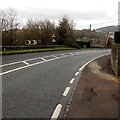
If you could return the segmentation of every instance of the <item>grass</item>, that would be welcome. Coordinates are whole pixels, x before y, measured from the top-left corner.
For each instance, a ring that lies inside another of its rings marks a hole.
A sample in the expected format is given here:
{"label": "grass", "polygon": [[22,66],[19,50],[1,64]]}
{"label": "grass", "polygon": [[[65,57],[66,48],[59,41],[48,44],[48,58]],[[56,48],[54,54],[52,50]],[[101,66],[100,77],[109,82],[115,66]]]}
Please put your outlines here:
{"label": "grass", "polygon": [[31,49],[17,50],[13,50],[1,51],[0,54],[4,55],[7,54],[11,54],[24,53],[38,52],[48,51],[52,51],[61,50],[74,50],[77,48],[65,47],[56,47],[54,48],[47,48],[35,49]]}

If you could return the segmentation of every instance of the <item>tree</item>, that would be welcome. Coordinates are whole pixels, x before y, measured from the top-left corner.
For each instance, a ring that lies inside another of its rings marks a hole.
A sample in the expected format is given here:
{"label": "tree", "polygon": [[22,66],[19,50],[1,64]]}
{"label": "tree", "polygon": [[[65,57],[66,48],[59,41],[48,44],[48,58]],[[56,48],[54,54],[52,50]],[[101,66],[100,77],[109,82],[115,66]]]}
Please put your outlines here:
{"label": "tree", "polygon": [[26,24],[26,25],[23,30],[24,38],[24,40],[35,40],[33,39],[39,40],[40,38],[40,26],[41,22],[38,20],[31,20],[33,19],[29,20],[28,21]]}
{"label": "tree", "polygon": [[47,45],[51,44],[52,34],[54,33],[55,29],[54,24],[48,20],[42,20],[44,21],[40,20],[29,20],[26,25],[25,30],[24,28],[24,33],[27,33],[23,35],[25,36],[24,40],[28,39],[32,39],[41,40],[41,44],[43,45]]}
{"label": "tree", "polygon": [[74,38],[74,26],[73,21],[69,21],[68,18],[64,17],[63,17],[61,21],[59,21],[59,24],[57,28],[57,36],[58,34],[57,38],[58,36],[57,44],[62,45],[66,45],[72,47],[79,47],[79,46],[76,42]]}
{"label": "tree", "polygon": [[9,10],[3,10],[5,11],[1,10],[0,13],[0,22],[1,28],[3,32],[3,38],[2,36],[3,40],[2,38],[3,42],[3,45],[15,45],[16,39],[16,34],[19,24],[17,15],[16,11],[12,9],[7,9]]}
{"label": "tree", "polygon": [[47,45],[52,44],[52,35],[55,31],[55,27],[54,23],[53,23],[48,20],[43,20],[45,21],[42,21],[40,26],[41,30],[41,41],[43,45]]}

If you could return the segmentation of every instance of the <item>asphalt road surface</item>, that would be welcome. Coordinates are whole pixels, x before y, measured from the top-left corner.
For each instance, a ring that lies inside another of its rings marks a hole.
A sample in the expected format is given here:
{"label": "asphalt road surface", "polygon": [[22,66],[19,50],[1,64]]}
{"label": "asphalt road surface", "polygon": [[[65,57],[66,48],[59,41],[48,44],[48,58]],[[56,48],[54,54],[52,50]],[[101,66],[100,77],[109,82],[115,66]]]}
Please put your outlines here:
{"label": "asphalt road surface", "polygon": [[80,50],[58,51],[46,52],[28,53],[24,54],[8,55],[2,57],[2,65],[0,65],[2,69],[2,73],[0,73],[0,76],[2,76],[2,117],[5,118],[58,118],[62,118],[63,116],[72,93],[80,77],[81,71],[80,73],[80,68],[89,61],[94,58],[99,57],[99,56],[108,54],[111,52],[110,49],[88,49],[84,50]]}

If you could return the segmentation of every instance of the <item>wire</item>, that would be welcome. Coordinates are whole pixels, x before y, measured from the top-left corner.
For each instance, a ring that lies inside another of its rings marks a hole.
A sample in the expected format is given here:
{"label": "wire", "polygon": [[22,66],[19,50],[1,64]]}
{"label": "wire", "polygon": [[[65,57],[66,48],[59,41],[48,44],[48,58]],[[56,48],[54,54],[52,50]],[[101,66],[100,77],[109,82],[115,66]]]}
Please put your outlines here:
{"label": "wire", "polygon": [[[96,26],[101,25],[108,23],[111,23],[116,21],[120,21],[120,19],[116,19],[116,20],[109,21],[101,23],[96,24],[92,24],[92,26]],[[89,29],[90,27],[91,26],[87,26],[85,27]]]}
{"label": "wire", "polygon": [[100,25],[113,22],[118,21],[120,21],[120,19],[116,19],[118,20],[114,20],[110,21],[97,24],[93,24],[92,26]]}

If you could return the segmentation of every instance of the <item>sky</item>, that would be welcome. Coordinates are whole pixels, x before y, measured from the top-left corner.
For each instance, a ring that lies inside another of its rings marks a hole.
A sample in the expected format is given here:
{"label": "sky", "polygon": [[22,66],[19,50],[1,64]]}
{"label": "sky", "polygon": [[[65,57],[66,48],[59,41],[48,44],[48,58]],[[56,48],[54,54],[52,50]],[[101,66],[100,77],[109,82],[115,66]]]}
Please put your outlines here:
{"label": "sky", "polygon": [[0,5],[0,10],[3,10],[11,8],[16,10],[17,13],[21,21],[24,23],[28,20],[31,19],[39,19],[41,20],[48,19],[58,24],[58,21],[62,19],[65,16],[67,16],[71,21],[72,19],[75,25],[75,29],[88,29],[90,26],[91,23],[92,29],[96,29],[102,27],[113,25],[117,25],[118,23],[118,3],[120,0],[1,0]]}

